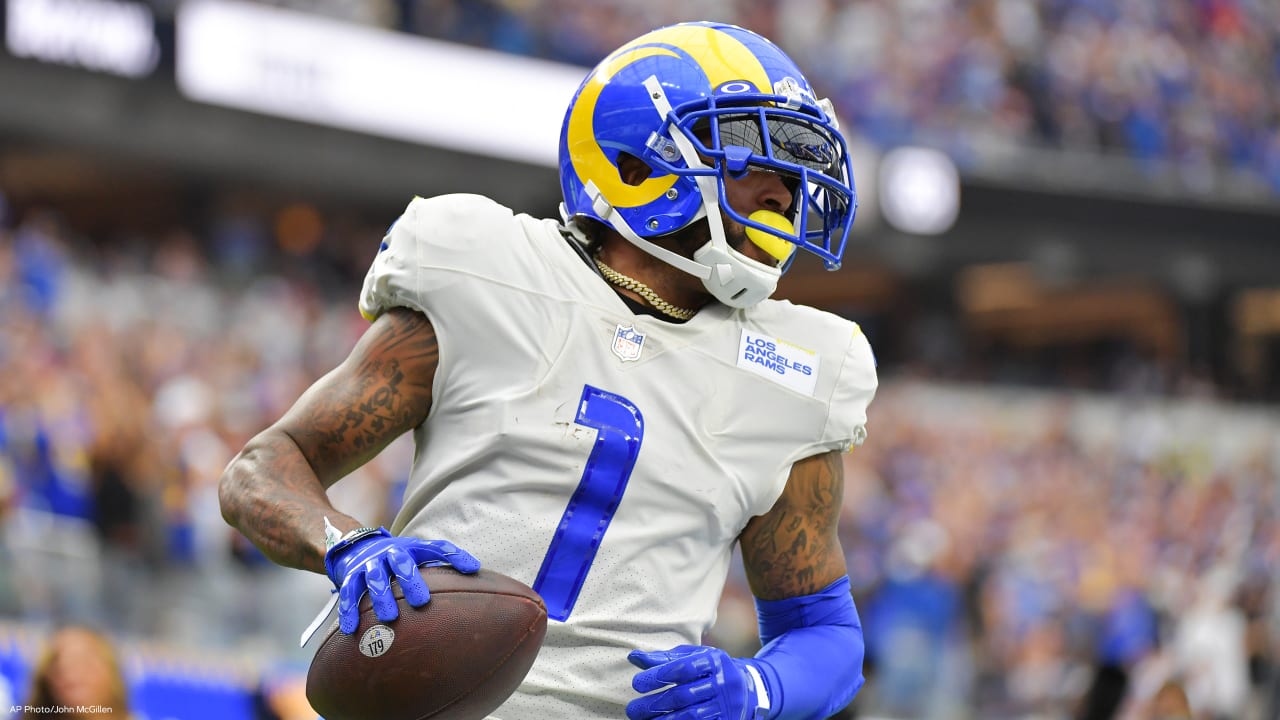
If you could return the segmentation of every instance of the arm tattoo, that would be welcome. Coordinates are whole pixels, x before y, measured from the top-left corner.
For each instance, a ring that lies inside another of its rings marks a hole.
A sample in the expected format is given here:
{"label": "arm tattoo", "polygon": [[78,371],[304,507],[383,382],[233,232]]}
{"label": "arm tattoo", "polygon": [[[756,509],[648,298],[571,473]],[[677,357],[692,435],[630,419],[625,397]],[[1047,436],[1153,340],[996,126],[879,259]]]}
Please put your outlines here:
{"label": "arm tattoo", "polygon": [[843,472],[841,455],[836,451],[799,461],[793,468],[786,487],[769,513],[752,519],[740,537],[741,548],[751,589],[757,597],[768,600],[812,594],[847,573],[837,531],[843,495]]}
{"label": "arm tattoo", "polygon": [[374,324],[344,364],[316,384],[278,424],[303,451],[326,487],[376,455],[392,440],[424,421],[431,405],[431,384],[439,357],[439,349],[434,330],[425,316],[414,311],[400,310],[383,315],[392,322]]}
{"label": "arm tattoo", "polygon": [[323,572],[323,518],[327,516],[341,531],[363,524],[333,508],[324,489],[378,454],[391,441],[424,421],[431,405],[431,390],[439,355],[434,329],[423,313],[399,308],[381,316],[366,332],[345,362],[315,383],[277,423],[252,439],[224,472],[219,489],[224,518],[257,545],[273,561],[288,566]]}
{"label": "arm tattoo", "polygon": [[327,517],[343,530],[360,526],[355,520],[339,513],[333,508],[306,461],[287,436],[268,430],[253,439],[227,468],[218,487],[224,519],[238,529],[273,561],[284,566],[324,572],[323,518]]}

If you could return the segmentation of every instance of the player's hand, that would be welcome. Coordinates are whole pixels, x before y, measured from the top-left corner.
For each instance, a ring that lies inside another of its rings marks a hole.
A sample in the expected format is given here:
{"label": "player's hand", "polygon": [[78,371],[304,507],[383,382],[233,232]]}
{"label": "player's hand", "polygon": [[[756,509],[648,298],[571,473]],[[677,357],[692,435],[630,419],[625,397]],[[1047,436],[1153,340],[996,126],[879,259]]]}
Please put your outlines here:
{"label": "player's hand", "polygon": [[480,567],[479,560],[447,541],[392,536],[384,527],[359,533],[336,544],[325,554],[325,568],[339,592],[339,626],[342,633],[354,634],[359,622],[359,601],[364,592],[368,590],[377,619],[384,622],[396,619],[399,613],[390,583],[393,577],[399,582],[405,599],[412,607],[420,607],[430,600],[430,592],[417,569],[421,565],[448,565],[465,574],[475,573]]}
{"label": "player's hand", "polygon": [[633,677],[632,685],[637,692],[646,693],[665,687],[662,691],[640,697],[627,705],[626,713],[629,720],[650,720],[657,717],[666,720],[755,720],[766,717],[766,707],[761,706],[756,684],[746,667],[750,661],[731,657],[723,650],[707,646],[682,645],[666,651],[648,652],[634,650],[628,656],[628,660],[642,670]]}

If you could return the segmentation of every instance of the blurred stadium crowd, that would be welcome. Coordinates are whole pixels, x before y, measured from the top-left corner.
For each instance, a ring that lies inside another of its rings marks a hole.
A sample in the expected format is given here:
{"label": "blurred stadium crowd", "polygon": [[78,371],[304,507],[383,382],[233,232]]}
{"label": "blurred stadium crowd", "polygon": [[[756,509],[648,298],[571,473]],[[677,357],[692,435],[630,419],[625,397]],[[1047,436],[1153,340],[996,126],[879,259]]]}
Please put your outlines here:
{"label": "blurred stadium crowd", "polygon": [[1276,717],[1275,699],[1252,696],[1253,683],[1270,682],[1276,650],[1274,581],[1280,560],[1280,528],[1276,517],[1280,454],[1274,416],[1205,404],[1132,401],[1011,391],[891,383],[877,400],[873,441],[850,457],[844,542],[859,591],[876,683],[875,706],[896,717],[950,717],[955,697],[968,698],[981,717],[1106,717],[1107,696],[1126,697],[1122,717],[1149,717],[1147,704],[1166,682],[1182,686],[1202,718]]}
{"label": "blurred stadium crowd", "polygon": [[1280,12],[1270,0],[660,0],[641,3],[605,0],[267,0],[272,3],[454,41],[587,66],[644,31],[676,21],[712,17],[742,24],[778,41],[864,137],[884,148],[911,142],[946,149],[962,167],[1020,146],[1045,146],[1129,156],[1155,173],[1177,172],[1187,188],[1206,190],[1217,181],[1280,194]]}
{"label": "blurred stadium crowd", "polygon": [[[177,687],[136,684],[134,690],[162,706],[183,708],[176,717],[235,718],[250,705],[227,694],[259,691],[258,680],[297,677],[314,648],[298,649],[297,635],[329,596],[326,578],[278,569],[222,521],[216,493],[217,478],[236,450],[286,409],[313,380],[343,358],[366,325],[354,307],[363,257],[342,272],[335,269],[347,254],[318,251],[320,216],[309,206],[285,207],[269,227],[236,210],[226,210],[199,236],[183,227],[156,237],[122,227],[118,235],[91,238],[73,233],[57,213],[44,207],[10,218],[0,197],[0,358],[0,615],[29,628],[53,628],[70,622],[107,630],[121,642],[158,641],[161,673]],[[399,442],[334,492],[337,502],[376,523],[388,523],[411,448]],[[0,699],[23,697],[35,646],[0,627]],[[380,227],[327,236],[355,251],[381,235]],[[192,660],[213,655],[226,661],[190,670]],[[296,697],[296,681],[280,684]],[[147,674],[136,661],[135,681]]]}

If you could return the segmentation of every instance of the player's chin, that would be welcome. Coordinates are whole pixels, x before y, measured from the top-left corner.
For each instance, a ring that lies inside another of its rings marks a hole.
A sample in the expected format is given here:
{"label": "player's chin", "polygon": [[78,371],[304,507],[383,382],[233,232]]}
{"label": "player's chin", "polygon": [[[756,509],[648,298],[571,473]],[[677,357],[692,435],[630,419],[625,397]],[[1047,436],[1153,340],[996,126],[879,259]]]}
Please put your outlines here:
{"label": "player's chin", "polygon": [[743,254],[748,254],[747,248],[751,245],[748,241],[744,226],[732,220],[725,219],[723,223],[725,232],[726,241],[731,248]]}

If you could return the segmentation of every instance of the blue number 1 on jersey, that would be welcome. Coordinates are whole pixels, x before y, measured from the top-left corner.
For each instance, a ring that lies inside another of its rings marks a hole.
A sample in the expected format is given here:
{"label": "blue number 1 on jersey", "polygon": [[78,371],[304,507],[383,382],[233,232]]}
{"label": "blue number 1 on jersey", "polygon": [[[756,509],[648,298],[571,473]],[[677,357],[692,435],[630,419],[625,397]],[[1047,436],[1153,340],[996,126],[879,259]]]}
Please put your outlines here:
{"label": "blue number 1 on jersey", "polygon": [[575,422],[597,430],[597,436],[580,481],[568,503],[532,587],[543,598],[550,618],[560,621],[567,619],[575,604],[600,544],[624,493],[639,452],[643,435],[643,419],[639,410],[625,397],[585,384]]}

